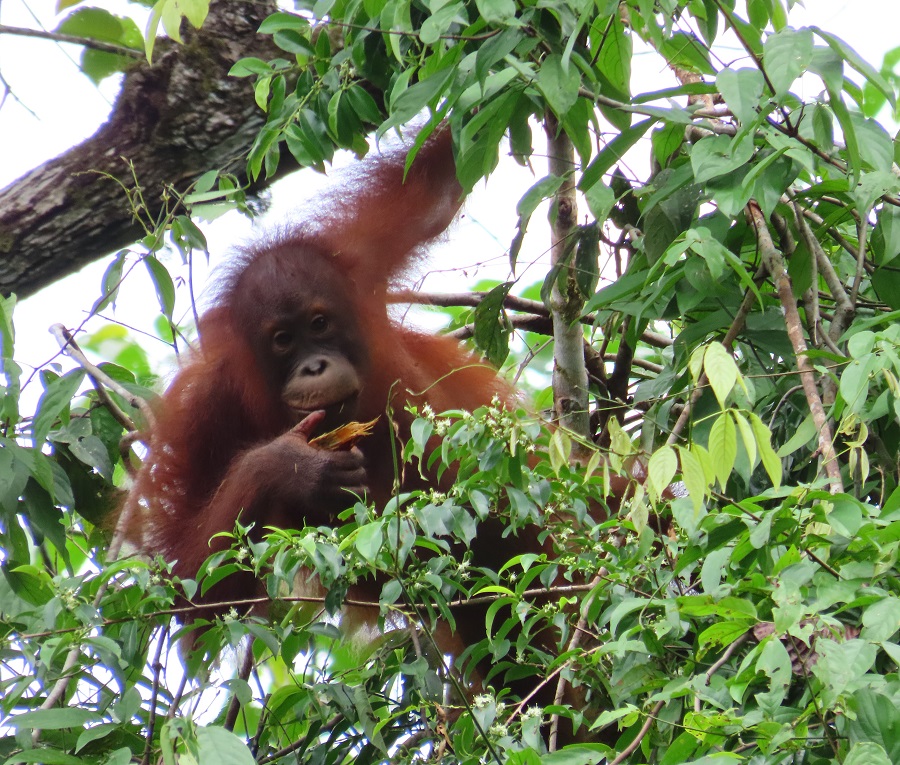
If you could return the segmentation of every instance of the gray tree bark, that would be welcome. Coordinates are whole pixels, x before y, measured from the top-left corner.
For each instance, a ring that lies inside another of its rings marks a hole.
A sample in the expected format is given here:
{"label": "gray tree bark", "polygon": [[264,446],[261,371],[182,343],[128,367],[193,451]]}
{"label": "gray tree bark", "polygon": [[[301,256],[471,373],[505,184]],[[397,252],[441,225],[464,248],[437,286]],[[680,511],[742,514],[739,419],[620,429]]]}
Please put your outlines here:
{"label": "gray tree bark", "polygon": [[[183,45],[158,46],[152,67],[143,61],[129,70],[108,121],[91,138],[38,167],[0,191],[0,293],[24,297],[92,261],[131,244],[145,234],[132,215],[123,187],[134,190],[136,177],[147,206],[146,215],[155,219],[162,207],[161,194],[168,185],[182,191],[201,174],[216,167],[246,181],[245,157],[265,118],[252,99],[253,79],[226,76],[234,62],[247,55],[273,59],[276,50],[269,37],[256,35],[260,22],[275,9],[274,1],[222,0],[213,4],[202,30],[185,31]],[[257,183],[255,191],[273,179]]]}

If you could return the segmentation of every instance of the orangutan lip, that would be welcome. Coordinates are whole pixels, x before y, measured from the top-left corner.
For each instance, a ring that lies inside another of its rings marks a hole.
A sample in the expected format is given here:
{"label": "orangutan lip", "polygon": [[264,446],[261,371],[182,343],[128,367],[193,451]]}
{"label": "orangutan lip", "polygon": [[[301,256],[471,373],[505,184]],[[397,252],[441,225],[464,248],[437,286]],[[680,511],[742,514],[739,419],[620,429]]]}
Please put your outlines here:
{"label": "orangutan lip", "polygon": [[323,411],[326,413],[325,422],[331,421],[336,417],[340,416],[346,408],[352,407],[358,397],[356,393],[344,399],[326,404],[322,404],[311,406],[306,406],[302,408],[293,406],[287,402],[289,408],[296,417],[298,423],[311,414],[317,411]]}

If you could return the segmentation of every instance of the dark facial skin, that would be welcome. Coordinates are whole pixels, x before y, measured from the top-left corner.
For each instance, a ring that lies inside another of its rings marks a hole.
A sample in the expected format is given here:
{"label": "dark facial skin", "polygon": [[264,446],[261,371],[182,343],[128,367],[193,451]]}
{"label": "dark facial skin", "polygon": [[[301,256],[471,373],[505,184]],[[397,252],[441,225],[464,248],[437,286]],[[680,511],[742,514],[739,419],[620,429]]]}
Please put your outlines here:
{"label": "dark facial skin", "polygon": [[317,260],[315,269],[309,268],[306,260],[297,257],[297,253],[275,250],[253,263],[242,276],[236,290],[235,319],[245,333],[264,376],[295,423],[316,410],[326,412],[319,425],[321,430],[329,430],[356,418],[359,398],[369,365],[368,353],[362,344],[358,317],[347,309],[347,278]]}
{"label": "dark facial skin", "polygon": [[284,525],[331,524],[336,514],[354,502],[352,494],[365,494],[368,479],[360,450],[326,451],[309,445],[309,439],[355,419],[369,360],[362,342],[357,317],[344,308],[354,286],[325,260],[316,257],[314,269],[296,246],[272,249],[252,262],[236,283],[232,308],[235,331],[245,335],[274,403],[282,407],[286,431],[280,436],[243,454],[230,473],[237,487],[244,481],[257,487],[244,501],[244,512],[283,519]]}

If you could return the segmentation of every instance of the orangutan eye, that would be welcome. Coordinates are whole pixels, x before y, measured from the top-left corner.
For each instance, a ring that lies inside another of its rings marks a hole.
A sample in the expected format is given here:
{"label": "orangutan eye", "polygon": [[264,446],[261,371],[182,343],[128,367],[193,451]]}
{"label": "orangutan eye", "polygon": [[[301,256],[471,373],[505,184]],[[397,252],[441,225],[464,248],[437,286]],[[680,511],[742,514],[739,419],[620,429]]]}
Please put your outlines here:
{"label": "orangutan eye", "polygon": [[313,317],[310,323],[310,329],[315,333],[321,333],[328,329],[329,325],[329,319],[325,316],[320,314]]}
{"label": "orangutan eye", "polygon": [[272,344],[274,349],[278,352],[283,352],[289,350],[294,341],[294,334],[286,330],[276,330],[272,337]]}

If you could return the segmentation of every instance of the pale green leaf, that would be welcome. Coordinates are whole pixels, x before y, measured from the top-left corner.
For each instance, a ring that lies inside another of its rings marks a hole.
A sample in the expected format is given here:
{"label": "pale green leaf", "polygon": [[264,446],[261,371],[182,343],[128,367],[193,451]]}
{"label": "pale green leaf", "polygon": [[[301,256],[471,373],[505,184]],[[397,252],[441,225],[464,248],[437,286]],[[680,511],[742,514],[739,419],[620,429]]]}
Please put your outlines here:
{"label": "pale green leaf", "polygon": [[702,508],[704,499],[709,488],[704,469],[700,459],[693,451],[694,445],[690,449],[683,447],[678,447],[682,480],[693,505],[695,514],[699,513]]}
{"label": "pale green leaf", "polygon": [[832,49],[877,88],[893,107],[896,108],[896,94],[890,84],[850,46],[838,37],[814,26],[810,29],[825,40]]}
{"label": "pale green leaf", "polygon": [[720,405],[724,409],[729,395],[736,384],[739,374],[738,368],[732,356],[720,342],[713,342],[708,346],[704,355],[704,370]]}
{"label": "pale green leaf", "polygon": [[779,456],[775,452],[771,444],[771,431],[757,415],[751,412],[748,417],[756,440],[756,444],[762,464],[775,488],[780,488],[782,475],[782,464]]}
{"label": "pale green leaf", "polygon": [[375,560],[382,546],[383,542],[382,521],[365,524],[359,530],[356,536],[354,543],[357,550],[364,559],[371,563]]}
{"label": "pale green leaf", "polygon": [[678,462],[675,450],[670,446],[666,445],[654,452],[650,457],[647,468],[647,478],[651,496],[658,501],[664,491],[671,483],[677,470]]}
{"label": "pale green leaf", "polygon": [[737,455],[737,436],[735,424],[729,411],[724,411],[717,417],[710,431],[708,448],[710,455],[720,486],[725,489],[728,479],[734,467]]}
{"label": "pale green leaf", "polygon": [[256,761],[250,751],[246,743],[234,733],[222,727],[212,726],[198,727],[196,732],[198,747],[198,765],[255,765]]}
{"label": "pale green leaf", "polygon": [[746,451],[751,468],[755,467],[757,456],[756,440],[752,428],[742,412],[738,411],[733,411],[732,413]]}
{"label": "pale green leaf", "polygon": [[572,446],[571,438],[561,429],[556,429],[551,437],[549,448],[549,455],[551,466],[557,475],[569,462]]}

